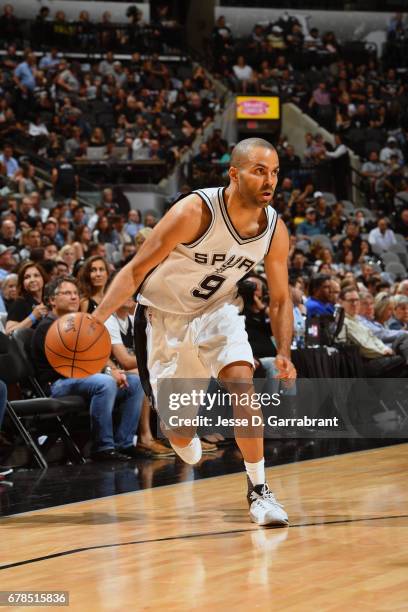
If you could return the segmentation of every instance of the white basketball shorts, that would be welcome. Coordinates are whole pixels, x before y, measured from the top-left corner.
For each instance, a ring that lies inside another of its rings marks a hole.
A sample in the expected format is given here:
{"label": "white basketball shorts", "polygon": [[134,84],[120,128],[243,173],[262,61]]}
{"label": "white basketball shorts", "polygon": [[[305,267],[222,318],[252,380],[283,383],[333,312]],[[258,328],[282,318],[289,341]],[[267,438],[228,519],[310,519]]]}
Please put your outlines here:
{"label": "white basketball shorts", "polygon": [[170,378],[190,378],[203,379],[212,377],[217,378],[220,371],[225,367],[235,362],[242,361],[247,362],[254,368],[253,354],[245,328],[245,318],[239,314],[239,308],[232,304],[225,304],[211,311],[197,315],[179,315],[161,311],[149,306],[146,310],[147,326],[146,330],[147,340],[147,362],[152,390],[157,400],[157,379]]}

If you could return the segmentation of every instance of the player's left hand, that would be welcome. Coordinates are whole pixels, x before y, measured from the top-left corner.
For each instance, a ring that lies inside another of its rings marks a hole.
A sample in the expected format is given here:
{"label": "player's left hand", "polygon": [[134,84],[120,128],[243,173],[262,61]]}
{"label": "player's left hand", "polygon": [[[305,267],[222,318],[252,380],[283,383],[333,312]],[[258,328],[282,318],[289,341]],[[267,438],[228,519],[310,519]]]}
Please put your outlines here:
{"label": "player's left hand", "polygon": [[297,373],[295,367],[289,358],[282,355],[278,354],[275,359],[275,363],[274,364],[277,371],[276,378],[280,379],[284,381],[287,381],[290,386],[290,381],[294,381],[297,377]]}

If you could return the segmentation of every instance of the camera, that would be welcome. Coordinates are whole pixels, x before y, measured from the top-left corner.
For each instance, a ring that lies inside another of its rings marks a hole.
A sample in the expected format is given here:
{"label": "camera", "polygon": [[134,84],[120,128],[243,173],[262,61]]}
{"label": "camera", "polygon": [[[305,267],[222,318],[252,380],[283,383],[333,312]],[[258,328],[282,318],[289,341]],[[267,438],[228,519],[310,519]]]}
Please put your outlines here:
{"label": "camera", "polygon": [[244,279],[239,281],[237,285],[238,289],[238,294],[243,298],[245,306],[249,306],[253,304],[254,298],[254,294],[257,288],[257,286],[254,282]]}

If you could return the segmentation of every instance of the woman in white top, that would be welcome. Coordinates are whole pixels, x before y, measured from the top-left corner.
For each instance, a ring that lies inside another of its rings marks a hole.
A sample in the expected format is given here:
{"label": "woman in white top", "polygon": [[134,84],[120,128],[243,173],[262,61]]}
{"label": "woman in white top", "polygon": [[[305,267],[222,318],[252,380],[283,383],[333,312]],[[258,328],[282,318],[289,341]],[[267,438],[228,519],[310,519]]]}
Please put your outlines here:
{"label": "woman in white top", "polygon": [[256,93],[259,93],[259,85],[257,75],[255,71],[246,62],[243,55],[238,56],[236,65],[233,66],[233,71],[234,75],[238,82],[238,88],[241,89],[242,93],[246,94],[248,89],[248,85],[253,85],[255,89]]}

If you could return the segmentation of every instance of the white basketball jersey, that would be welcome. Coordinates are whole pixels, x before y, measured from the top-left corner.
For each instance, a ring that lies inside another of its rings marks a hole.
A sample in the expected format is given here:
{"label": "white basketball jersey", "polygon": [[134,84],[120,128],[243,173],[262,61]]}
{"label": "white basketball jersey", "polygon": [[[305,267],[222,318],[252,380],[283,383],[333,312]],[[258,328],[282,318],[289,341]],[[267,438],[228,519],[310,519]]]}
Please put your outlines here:
{"label": "white basketball jersey", "polygon": [[277,213],[270,205],[264,210],[268,221],[265,230],[255,237],[242,238],[234,227],[229,217],[224,197],[225,188],[215,188],[201,189],[194,191],[208,207],[211,213],[211,222],[204,234],[193,243],[187,244],[179,244],[162,263],[157,266],[147,277],[141,286],[138,301],[142,304],[175,314],[198,314],[202,311],[210,309],[222,303],[233,303],[237,296],[237,282],[251,270],[268,253],[277,223]]}

